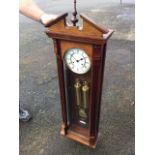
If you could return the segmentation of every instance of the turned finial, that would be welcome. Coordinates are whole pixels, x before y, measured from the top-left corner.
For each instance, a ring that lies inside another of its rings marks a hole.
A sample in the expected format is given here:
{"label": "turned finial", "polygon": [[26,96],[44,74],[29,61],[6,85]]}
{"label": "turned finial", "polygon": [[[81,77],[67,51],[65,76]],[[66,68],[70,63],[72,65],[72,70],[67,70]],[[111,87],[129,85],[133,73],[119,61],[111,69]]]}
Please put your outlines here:
{"label": "turned finial", "polygon": [[76,26],[76,24],[78,21],[77,16],[76,18],[77,14],[76,5],[76,0],[74,0],[74,12],[72,13],[73,15],[71,19],[71,20],[73,24],[73,26]]}

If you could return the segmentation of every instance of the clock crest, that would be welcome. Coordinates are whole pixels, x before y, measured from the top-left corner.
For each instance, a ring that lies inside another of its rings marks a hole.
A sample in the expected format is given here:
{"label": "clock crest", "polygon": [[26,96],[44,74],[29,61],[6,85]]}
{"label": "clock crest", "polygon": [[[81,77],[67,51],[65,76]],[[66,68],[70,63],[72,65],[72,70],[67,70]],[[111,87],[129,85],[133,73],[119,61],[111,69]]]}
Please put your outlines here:
{"label": "clock crest", "polygon": [[60,15],[56,20],[52,21],[47,24],[46,34],[53,39],[54,47],[54,51],[56,55],[57,60],[59,83],[61,101],[62,117],[61,135],[62,135],[86,145],[95,149],[98,136],[99,128],[99,119],[101,100],[102,85],[103,81],[104,67],[106,52],[107,41],[114,31],[97,25],[91,20],[83,14],[80,15],[83,21],[83,26],[74,26],[77,24],[73,24],[73,26],[68,25],[66,18],[68,15],[67,13]]}

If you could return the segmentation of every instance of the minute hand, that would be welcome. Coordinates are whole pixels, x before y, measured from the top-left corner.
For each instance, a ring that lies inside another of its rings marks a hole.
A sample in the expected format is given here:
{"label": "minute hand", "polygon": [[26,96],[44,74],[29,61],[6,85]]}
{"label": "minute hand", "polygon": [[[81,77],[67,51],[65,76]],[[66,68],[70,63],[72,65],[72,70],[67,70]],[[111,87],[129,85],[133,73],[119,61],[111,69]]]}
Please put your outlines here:
{"label": "minute hand", "polygon": [[78,61],[74,56],[73,54],[72,56],[75,60],[77,63]]}

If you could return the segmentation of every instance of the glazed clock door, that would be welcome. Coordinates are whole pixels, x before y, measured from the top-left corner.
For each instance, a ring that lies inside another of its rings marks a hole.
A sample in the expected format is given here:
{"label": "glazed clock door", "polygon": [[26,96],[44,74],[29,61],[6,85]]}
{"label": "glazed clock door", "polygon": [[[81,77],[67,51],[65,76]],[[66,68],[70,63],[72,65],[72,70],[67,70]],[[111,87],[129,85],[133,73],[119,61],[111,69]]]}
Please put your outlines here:
{"label": "glazed clock door", "polygon": [[72,130],[76,129],[77,127],[85,129],[88,129],[89,123],[89,115],[90,95],[90,89],[91,66],[91,62],[89,57],[86,52],[82,49],[78,48],[70,48],[65,52],[63,62],[64,60],[64,67],[66,95],[67,105],[69,125]]}

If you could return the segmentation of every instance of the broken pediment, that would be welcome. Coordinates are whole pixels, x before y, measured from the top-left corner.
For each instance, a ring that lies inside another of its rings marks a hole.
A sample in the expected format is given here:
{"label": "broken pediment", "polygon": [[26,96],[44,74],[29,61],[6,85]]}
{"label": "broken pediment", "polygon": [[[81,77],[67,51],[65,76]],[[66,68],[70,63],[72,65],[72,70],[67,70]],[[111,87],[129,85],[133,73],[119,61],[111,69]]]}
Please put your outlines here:
{"label": "broken pediment", "polygon": [[83,14],[80,15],[80,16],[83,21],[83,25],[82,27],[69,25],[67,22],[66,18],[68,15],[68,13],[65,13],[59,16],[54,20],[53,20],[46,25],[47,29],[46,31],[47,35],[52,37],[55,38],[60,38],[65,37],[65,39],[73,39],[73,40],[78,37],[80,38],[78,39],[86,39],[91,40],[95,39],[99,41],[100,42],[106,41],[112,34],[113,32],[113,30],[107,29],[103,27],[96,25],[96,23]]}

